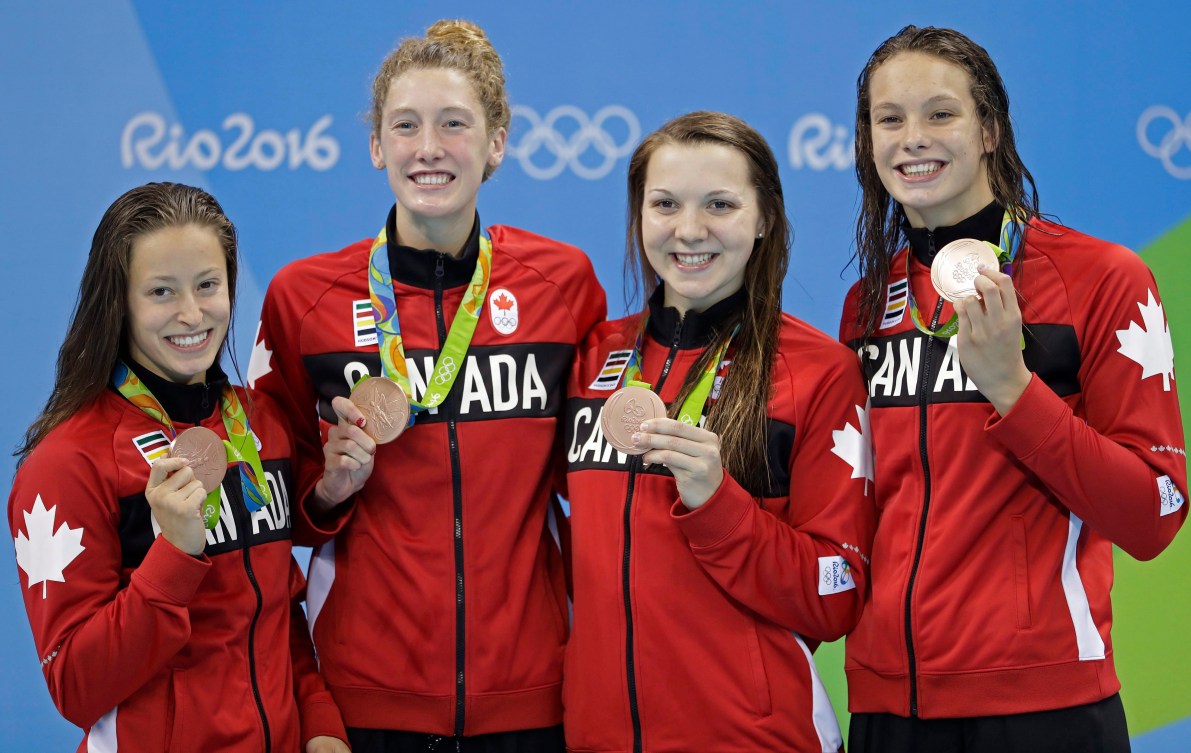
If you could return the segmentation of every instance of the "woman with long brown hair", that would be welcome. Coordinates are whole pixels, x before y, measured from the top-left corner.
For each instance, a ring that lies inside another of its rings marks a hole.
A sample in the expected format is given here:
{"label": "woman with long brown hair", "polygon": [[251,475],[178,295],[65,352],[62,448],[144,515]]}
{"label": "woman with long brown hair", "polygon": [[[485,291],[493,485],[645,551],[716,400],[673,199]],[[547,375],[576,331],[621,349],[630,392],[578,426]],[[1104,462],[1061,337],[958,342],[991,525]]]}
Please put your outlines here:
{"label": "woman with long brown hair", "polygon": [[670,121],[644,140],[630,160],[626,265],[644,285],[648,303],[641,313],[598,326],[584,344],[570,382],[567,425],[575,627],[568,647],[564,686],[568,746],[578,750],[838,750],[839,730],[810,658],[817,643],[842,637],[858,617],[866,588],[865,566],[875,515],[868,489],[871,479],[863,388],[854,356],[828,337],[781,311],[781,289],[789,258],[789,232],[776,160],[763,138],[740,119],[718,112],[693,112]]}
{"label": "woman with long brown hair", "polygon": [[856,240],[862,278],[848,295],[840,337],[859,351],[869,386],[880,520],[873,549],[871,598],[846,647],[853,752],[890,753],[942,751],[1116,753],[1130,747],[1110,639],[1113,544],[1140,560],[1155,557],[1172,539],[1185,518],[1186,468],[1169,333],[1153,276],[1135,253],[1042,218],[1031,175],[1017,154],[1005,86],[988,52],[957,30],[908,26],[877,47],[857,82],[856,167],[863,195]]}
{"label": "woman with long brown hair", "polygon": [[304,580],[291,555],[288,489],[293,489],[293,444],[277,406],[231,385],[219,364],[232,317],[237,271],[236,231],[217,201],[203,190],[173,183],[152,183],[126,192],[108,208],[95,234],[48,405],[27,433],[8,508],[28,614],[49,691],[63,716],[86,731],[79,751],[347,751],[342,721],[315,667],[299,598]]}

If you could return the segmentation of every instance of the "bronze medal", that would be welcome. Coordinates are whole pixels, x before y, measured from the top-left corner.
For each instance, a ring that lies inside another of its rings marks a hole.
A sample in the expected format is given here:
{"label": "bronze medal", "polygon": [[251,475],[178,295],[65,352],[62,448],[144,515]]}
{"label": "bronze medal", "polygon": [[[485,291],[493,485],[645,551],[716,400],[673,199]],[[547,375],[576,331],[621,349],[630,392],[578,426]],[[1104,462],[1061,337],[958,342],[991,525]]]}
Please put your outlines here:
{"label": "bronze medal", "polygon": [[659,397],[649,389],[631,384],[614,392],[605,403],[600,415],[601,430],[606,440],[618,451],[632,455],[642,455],[649,449],[632,444],[632,434],[639,432],[642,422],[652,419],[666,417],[666,407]]}
{"label": "bronze medal", "polygon": [[936,291],[943,297],[953,303],[963,298],[977,295],[974,280],[979,274],[978,268],[981,263],[993,269],[998,268],[997,248],[988,243],[973,239],[959,239],[948,244],[938,251],[931,265],[931,280]]}
{"label": "bronze medal", "polygon": [[397,438],[407,427],[410,414],[410,404],[407,396],[397,383],[385,377],[371,377],[360,382],[351,393],[350,400],[359,408],[367,420],[362,430],[379,444],[385,444]]}
{"label": "bronze medal", "polygon": [[179,457],[187,459],[196,478],[202,486],[205,493],[209,494],[220,486],[226,474],[228,463],[227,452],[221,438],[213,430],[198,426],[182,431],[175,440],[169,454],[170,457]]}

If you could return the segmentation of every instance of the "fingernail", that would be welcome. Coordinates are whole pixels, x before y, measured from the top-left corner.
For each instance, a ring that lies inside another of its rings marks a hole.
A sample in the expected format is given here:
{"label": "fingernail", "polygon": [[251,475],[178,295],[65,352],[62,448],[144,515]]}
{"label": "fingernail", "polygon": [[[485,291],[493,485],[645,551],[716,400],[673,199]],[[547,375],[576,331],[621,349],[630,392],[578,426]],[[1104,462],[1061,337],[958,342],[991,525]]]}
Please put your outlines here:
{"label": "fingernail", "polygon": [[634,433],[631,438],[632,443],[635,445],[639,445],[642,438],[642,434],[638,433]]}
{"label": "fingernail", "polygon": [[649,422],[643,422],[640,426],[640,430],[643,432],[647,432],[650,430],[651,426],[650,426]]}
{"label": "fingernail", "polygon": [[356,420],[355,425],[361,429],[366,426],[367,421],[365,417],[362,416]]}

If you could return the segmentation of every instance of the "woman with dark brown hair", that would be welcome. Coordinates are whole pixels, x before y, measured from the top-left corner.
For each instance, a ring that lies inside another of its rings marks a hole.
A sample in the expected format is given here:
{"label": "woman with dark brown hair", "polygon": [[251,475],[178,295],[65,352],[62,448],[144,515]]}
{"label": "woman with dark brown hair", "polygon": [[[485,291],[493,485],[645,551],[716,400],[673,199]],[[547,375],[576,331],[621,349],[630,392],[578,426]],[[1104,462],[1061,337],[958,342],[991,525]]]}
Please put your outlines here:
{"label": "woman with dark brown hair", "polygon": [[317,674],[301,607],[302,576],[291,555],[288,489],[292,489],[293,444],[275,405],[230,385],[219,364],[232,316],[237,270],[236,231],[215,199],[200,189],[172,183],[153,183],[133,189],[112,203],[96,231],[48,404],[27,434],[8,507],[28,614],[50,694],[63,716],[86,731],[80,751],[346,751],[346,734],[335,706]]}
{"label": "woman with dark brown hair", "polygon": [[781,286],[788,264],[790,237],[776,161],[764,139],[743,121],[723,113],[695,112],[673,119],[643,141],[630,160],[626,266],[645,287],[648,303],[642,313],[598,326],[584,343],[570,383],[567,426],[575,623],[563,676],[568,746],[576,750],[651,751],[838,750],[841,743],[833,712],[816,675],[810,652],[821,642],[838,639],[856,622],[866,591],[865,569],[875,514],[868,492],[871,478],[863,389],[854,356],[833,340],[781,311]]}
{"label": "woman with dark brown hair", "polygon": [[954,29],[906,27],[877,47],[857,81],[856,168],[863,195],[856,239],[862,277],[847,297],[840,337],[860,353],[869,388],[880,521],[873,547],[871,599],[846,646],[852,752],[885,753],[945,751],[1115,753],[1130,748],[1110,641],[1113,544],[1140,560],[1155,557],[1170,542],[1185,518],[1186,467],[1169,332],[1152,274],[1133,252],[1041,218],[1032,178],[1017,155],[1005,86],[988,52]]}

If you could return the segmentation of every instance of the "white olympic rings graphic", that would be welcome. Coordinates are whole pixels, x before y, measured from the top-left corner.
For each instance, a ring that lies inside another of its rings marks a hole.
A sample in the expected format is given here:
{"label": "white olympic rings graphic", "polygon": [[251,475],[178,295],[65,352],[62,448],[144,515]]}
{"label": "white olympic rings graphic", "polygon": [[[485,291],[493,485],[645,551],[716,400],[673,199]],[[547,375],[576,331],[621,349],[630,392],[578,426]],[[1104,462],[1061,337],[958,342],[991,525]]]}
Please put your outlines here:
{"label": "white olympic rings graphic", "polygon": [[448,356],[443,358],[439,365],[433,382],[441,386],[446,384],[451,378],[457,369],[457,365],[452,357]]}
{"label": "white olympic rings graphic", "polygon": [[493,322],[496,326],[503,327],[510,327],[515,326],[518,322],[517,318],[502,315],[502,316],[493,316]]}
{"label": "white olympic rings graphic", "polygon": [[[630,154],[640,138],[640,124],[634,113],[622,105],[609,105],[602,108],[591,118],[581,109],[572,105],[561,105],[553,109],[543,118],[533,109],[524,105],[513,105],[512,118],[522,117],[529,122],[530,128],[515,144],[509,143],[506,148],[507,155],[518,160],[526,173],[537,180],[548,180],[560,175],[568,166],[578,177],[589,180],[597,180],[609,174],[618,160]],[[623,143],[618,143],[603,126],[611,119],[618,119],[625,125],[626,133]],[[535,164],[531,158],[542,148],[554,156],[553,162],[545,167]],[[555,127],[561,120],[570,120],[577,124],[577,128],[568,138]],[[580,158],[591,149],[603,159],[594,166],[586,164]]]}
{"label": "white olympic rings graphic", "polygon": [[[1166,105],[1155,105],[1146,109],[1139,118],[1137,125],[1137,137],[1140,146],[1148,155],[1159,159],[1168,173],[1173,177],[1184,180],[1191,180],[1191,164],[1177,166],[1172,157],[1185,147],[1191,150],[1191,112],[1184,118],[1180,118],[1176,111]],[[1161,138],[1159,144],[1155,145],[1149,136],[1148,130],[1151,124],[1162,120],[1167,121],[1171,127]]]}

